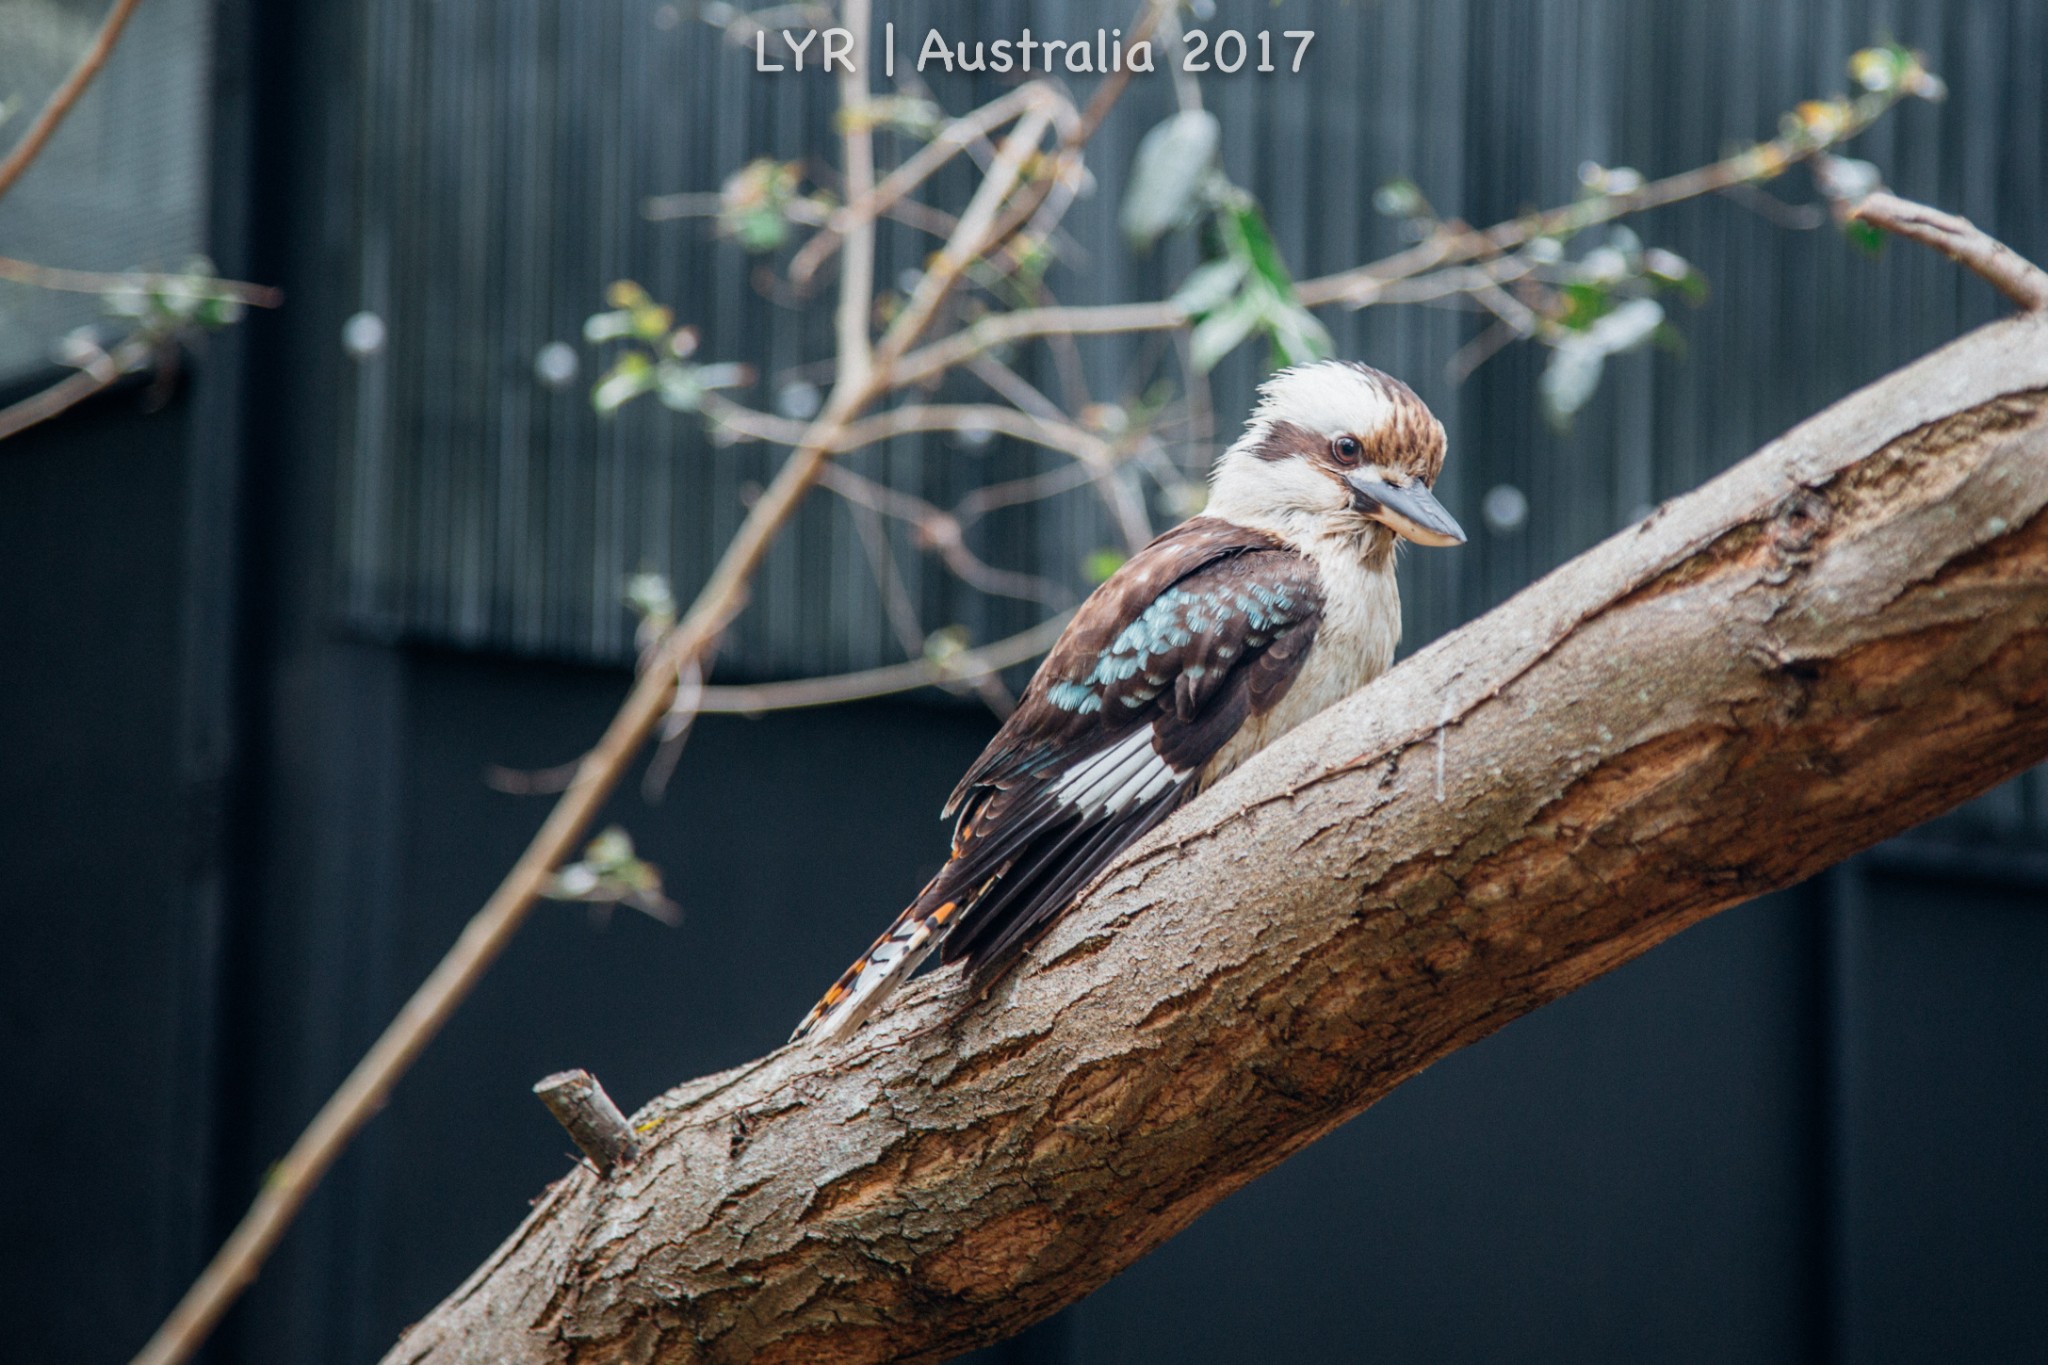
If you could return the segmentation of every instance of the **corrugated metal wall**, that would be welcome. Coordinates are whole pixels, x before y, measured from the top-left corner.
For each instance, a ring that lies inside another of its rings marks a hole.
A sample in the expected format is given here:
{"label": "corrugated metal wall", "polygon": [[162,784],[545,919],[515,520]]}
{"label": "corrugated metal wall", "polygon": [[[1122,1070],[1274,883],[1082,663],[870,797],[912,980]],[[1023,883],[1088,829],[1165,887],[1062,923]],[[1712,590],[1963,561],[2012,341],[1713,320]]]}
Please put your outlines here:
{"label": "corrugated metal wall", "polygon": [[[697,221],[647,222],[639,208],[648,195],[710,189],[754,155],[832,157],[828,79],[762,74],[689,6],[642,0],[371,0],[360,89],[360,306],[387,323],[385,345],[355,365],[342,564],[346,617],[371,632],[578,657],[626,658],[632,631],[619,586],[638,567],[664,569],[684,592],[701,578],[780,452],[712,448],[696,421],[644,403],[602,422],[586,402],[593,362],[564,390],[539,383],[533,359],[548,341],[573,341],[610,280],[632,276],[703,328],[707,355],[751,361],[766,378],[751,400],[768,406],[777,383],[828,353],[829,297],[805,312],[766,302],[749,277],[756,264]],[[1611,0],[1404,0],[1314,5],[1225,0],[1204,27],[1316,29],[1304,73],[1207,77],[1230,175],[1259,194],[1298,276],[1340,269],[1402,245],[1369,201],[1386,179],[1410,176],[1443,213],[1482,223],[1572,198],[1583,159],[1668,174],[1770,133],[1798,99],[1842,91],[1849,52],[1888,36],[1922,49],[1953,90],[1944,106],[1906,105],[1857,146],[1905,192],[1971,215],[2035,257],[2047,256],[2048,11],[2035,0],[1702,0],[1670,7]],[[1447,420],[1455,445],[1442,492],[1476,537],[1462,552],[1412,555],[1406,571],[1411,644],[1449,629],[1845,392],[1998,311],[1990,291],[1929,252],[1893,248],[1872,261],[1831,230],[1793,232],[1726,198],[1665,209],[1633,226],[1704,268],[1711,300],[1673,313],[1686,353],[1623,357],[1568,436],[1546,429],[1533,396],[1543,352],[1515,349],[1454,389],[1446,362],[1481,324],[1467,314],[1409,307],[1332,318],[1340,349],[1409,377]],[[728,679],[861,668],[901,658],[846,510],[818,497],[775,554],[719,668]],[[1134,259],[1116,236],[1115,198],[1138,136],[1173,105],[1164,74],[1140,78],[1090,152],[1104,189],[1067,220],[1078,253],[1050,282],[1070,303],[1160,297],[1194,262],[1188,242]],[[1081,561],[1115,537],[1088,492],[985,522],[977,548],[986,558],[1084,586]],[[1044,468],[1053,457],[998,442],[977,450],[908,440],[855,458],[862,472],[944,503],[976,484]],[[1114,20],[1099,4],[1011,0],[980,7],[881,3],[906,51],[932,22],[953,37],[1080,33]],[[983,641],[1032,623],[1037,606],[979,597],[903,544],[898,553],[930,627],[959,622]],[[1088,345],[1093,397],[1128,397],[1156,343],[1140,339]],[[1217,372],[1217,413],[1227,428],[1244,409],[1262,348],[1249,346]],[[1527,494],[1527,522],[1495,530],[1477,516],[1482,493],[1504,483]],[[953,112],[994,92],[995,79],[935,75],[931,90]],[[930,240],[885,231],[878,277],[887,285]],[[938,183],[941,203],[966,192],[958,174]],[[1199,468],[1213,448],[1194,444],[1178,453]],[[1803,172],[1776,189],[1808,198]]]}

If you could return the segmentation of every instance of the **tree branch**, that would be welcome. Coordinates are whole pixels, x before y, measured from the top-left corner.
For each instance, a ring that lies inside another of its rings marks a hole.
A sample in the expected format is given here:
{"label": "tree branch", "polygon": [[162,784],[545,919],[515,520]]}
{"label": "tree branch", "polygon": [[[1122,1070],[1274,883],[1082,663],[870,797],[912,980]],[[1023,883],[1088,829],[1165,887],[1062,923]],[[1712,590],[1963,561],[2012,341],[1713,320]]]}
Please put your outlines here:
{"label": "tree branch", "polygon": [[51,267],[0,255],[0,279],[54,291],[101,294],[117,288],[129,287],[148,292],[174,286],[232,299],[248,306],[272,308],[282,305],[282,290],[242,281],[159,272],[100,272]]}
{"label": "tree branch", "polygon": [[[851,200],[862,203],[875,198],[872,126],[866,114],[869,96],[867,52],[870,23],[870,0],[845,0],[842,23],[851,34],[854,60],[845,64],[838,79],[846,193]],[[872,361],[869,325],[873,306],[874,220],[872,214],[852,220],[845,230],[848,253],[835,319],[838,358],[844,372],[856,382],[862,382]]]}
{"label": "tree branch", "polygon": [[106,63],[140,0],[116,0],[93,40],[65,80],[50,96],[21,140],[0,163],[0,199],[4,197],[39,154]]}
{"label": "tree branch", "polygon": [[639,1147],[632,1129],[602,1085],[588,1072],[580,1069],[551,1074],[533,1086],[534,1093],[562,1126],[600,1175],[607,1177],[632,1165],[639,1157]]}
{"label": "tree branch", "polygon": [[2048,273],[1979,229],[1968,220],[1880,190],[1869,195],[1849,211],[1849,217],[1935,249],[1979,275],[2024,310],[2036,312],[2048,309]]}
{"label": "tree branch", "polygon": [[131,337],[64,378],[0,410],[0,441],[57,416],[96,394],[109,388],[141,367],[150,354],[147,341]]}
{"label": "tree branch", "polygon": [[932,686],[971,684],[974,680],[1036,659],[1056,643],[1072,614],[1061,613],[1022,633],[957,655],[944,661],[921,658],[894,665],[833,676],[749,685],[704,687],[699,713],[756,715],[772,711],[808,708],[876,698]]}
{"label": "tree branch", "polygon": [[503,1248],[387,1356],[387,1365],[937,1359],[1008,1334],[1088,1292],[1219,1200],[1443,1056],[1730,904],[1791,884],[2048,756],[2048,319],[2034,314],[1977,332],[1826,411],[1697,492],[1667,505],[1304,727],[1193,804],[1121,862],[1015,969],[983,983],[940,971],[839,1047],[795,1048],[671,1091],[637,1116],[648,1150],[634,1171],[605,1183],[580,1170],[557,1183]]}
{"label": "tree branch", "polygon": [[[1913,90],[1903,89],[1864,97],[1849,105],[1839,124],[1787,134],[1706,165],[1621,191],[1594,195],[1571,204],[1501,222],[1483,231],[1445,224],[1420,243],[1375,262],[1300,282],[1295,291],[1300,301],[1310,307],[1339,306],[1358,309],[1389,301],[1384,296],[1391,285],[1446,267],[1495,258],[1545,236],[1569,235],[1648,210],[1769,180],[1856,137]],[[1189,318],[1169,301],[1024,309],[986,316],[909,354],[900,368],[899,383],[921,383],[1006,343],[1040,337],[1114,334],[1161,330],[1185,325]]]}

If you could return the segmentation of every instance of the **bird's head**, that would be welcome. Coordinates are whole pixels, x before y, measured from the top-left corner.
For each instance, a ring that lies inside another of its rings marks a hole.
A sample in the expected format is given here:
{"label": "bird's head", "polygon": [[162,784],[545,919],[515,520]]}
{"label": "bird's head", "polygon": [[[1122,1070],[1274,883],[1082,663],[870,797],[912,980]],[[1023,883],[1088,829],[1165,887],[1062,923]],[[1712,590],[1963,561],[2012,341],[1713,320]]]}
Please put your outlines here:
{"label": "bird's head", "polygon": [[1445,458],[1445,431],[1421,399],[1402,382],[1361,363],[1331,360],[1290,367],[1267,379],[1244,433],[1221,457],[1214,471],[1207,514],[1272,531],[1292,540],[1319,537],[1361,538],[1384,547],[1396,536],[1427,546],[1463,544],[1466,535],[1431,491]]}

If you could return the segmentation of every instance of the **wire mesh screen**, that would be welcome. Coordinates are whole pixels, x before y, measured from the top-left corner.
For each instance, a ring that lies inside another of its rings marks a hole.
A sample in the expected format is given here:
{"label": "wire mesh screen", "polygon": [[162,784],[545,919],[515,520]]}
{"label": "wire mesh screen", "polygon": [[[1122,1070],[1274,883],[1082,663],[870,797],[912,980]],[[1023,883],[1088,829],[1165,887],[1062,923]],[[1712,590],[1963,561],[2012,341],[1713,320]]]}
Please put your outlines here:
{"label": "wire mesh screen", "polygon": [[[206,86],[210,49],[207,8],[197,0],[155,0],[137,10],[112,58],[29,170],[0,204],[0,253],[52,266],[84,270],[180,269],[203,245],[207,154]],[[0,6],[0,124],[0,146],[12,146],[89,45],[108,7],[99,0],[6,0]],[[90,295],[58,293],[0,281],[0,383],[50,365],[54,340],[97,316],[100,304]]]}
{"label": "wire mesh screen", "polygon": [[[752,363],[763,379],[744,399],[771,407],[829,351],[829,289],[801,308],[761,287],[761,261],[697,223],[648,221],[649,196],[710,189],[755,156],[801,159],[830,180],[832,82],[816,75],[763,75],[691,6],[640,0],[369,0],[361,61],[357,210],[361,307],[383,341],[355,361],[341,544],[346,616],[368,631],[559,655],[623,660],[632,648],[621,582],[642,567],[667,572],[684,595],[702,580],[780,454],[757,446],[714,447],[695,420],[645,404],[600,421],[586,399],[592,363],[565,388],[542,383],[534,359],[548,342],[573,342],[611,280],[630,276],[702,328],[706,355]],[[1294,273],[1314,276],[1402,247],[1399,226],[1373,212],[1373,192],[1392,177],[1412,178],[1443,215],[1483,224],[1574,198],[1582,161],[1669,174],[1768,135],[1798,100],[1841,92],[1851,51],[1888,36],[1922,49],[1953,92],[1946,104],[1903,106],[1855,146],[1903,192],[1963,212],[2036,257],[2047,255],[2048,12],[2034,0],[1703,1],[1673,8],[1613,0],[1400,0],[1305,7],[1222,0],[1205,29],[1315,28],[1304,71],[1206,77],[1229,175],[1259,196]],[[1409,644],[1429,640],[1742,456],[1819,407],[1999,310],[1991,291],[1929,252],[1892,248],[1873,260],[1830,227],[1800,231],[1772,203],[1713,198],[1662,210],[1631,226],[1702,268],[1712,292],[1703,306],[1673,310],[1683,349],[1622,356],[1567,433],[1548,428],[1534,399],[1541,352],[1513,348],[1458,386],[1446,367],[1483,323],[1452,309],[1381,308],[1329,318],[1340,350],[1407,377],[1447,421],[1453,451],[1440,493],[1475,535],[1462,551],[1411,555],[1404,571]],[[725,678],[834,672],[903,658],[849,509],[817,497],[775,551],[718,665]],[[1196,261],[1186,240],[1136,257],[1118,239],[1115,202],[1139,136],[1175,106],[1169,76],[1140,76],[1088,154],[1100,187],[1067,218],[1065,256],[1047,278],[1061,302],[1162,298]],[[1082,593],[1090,553],[1116,542],[1111,522],[1086,490],[988,519],[974,532],[980,556]],[[1011,444],[905,439],[851,458],[867,476],[944,505],[970,488],[1048,468],[1055,457]],[[905,53],[935,24],[951,39],[1095,32],[1100,5],[1009,0],[986,5],[881,4]],[[956,624],[982,642],[1033,623],[1047,607],[972,591],[899,534],[891,549],[926,626]],[[1156,338],[1091,341],[1081,349],[1090,398],[1128,401],[1159,360]],[[1246,346],[1216,372],[1216,441],[1228,439],[1259,375],[1260,347]],[[999,92],[998,77],[933,74],[927,92],[951,113]],[[932,239],[885,227],[877,277],[886,288],[928,251]],[[934,182],[937,201],[958,207],[971,185],[965,165]],[[1217,444],[1193,432],[1175,454],[1198,468]],[[1771,193],[1812,198],[1798,171]]]}

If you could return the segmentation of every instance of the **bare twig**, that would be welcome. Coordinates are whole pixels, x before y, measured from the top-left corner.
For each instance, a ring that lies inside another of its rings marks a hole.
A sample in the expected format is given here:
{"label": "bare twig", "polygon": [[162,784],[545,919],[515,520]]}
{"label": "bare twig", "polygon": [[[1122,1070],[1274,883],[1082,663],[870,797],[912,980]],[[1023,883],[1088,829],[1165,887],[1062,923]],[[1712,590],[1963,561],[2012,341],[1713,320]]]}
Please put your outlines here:
{"label": "bare twig", "polygon": [[942,660],[919,659],[896,665],[835,676],[746,686],[706,687],[700,708],[704,713],[749,714],[823,706],[899,694],[931,686],[951,687],[1034,660],[1052,647],[1071,618],[1071,613],[1062,613],[1019,635]]}
{"label": "bare twig", "polygon": [[848,201],[792,258],[788,273],[793,285],[803,289],[850,235],[860,227],[871,226],[878,215],[886,212],[966,147],[1030,109],[1059,95],[1043,82],[1031,82],[950,121],[933,139],[865,194],[853,194],[850,179]]}
{"label": "bare twig", "polygon": [[541,769],[522,769],[496,764],[489,765],[484,769],[483,782],[491,789],[505,794],[522,796],[558,794],[567,788],[582,762],[580,757],[573,761]]}
{"label": "bare twig", "polygon": [[1091,306],[1073,305],[991,314],[907,355],[897,372],[898,383],[908,386],[930,379],[953,367],[1010,342],[1054,335],[1099,335],[1148,331],[1181,326],[1189,320],[1184,312],[1167,301]]}
{"label": "bare twig", "polygon": [[108,59],[140,0],[116,0],[93,40],[65,80],[50,96],[23,137],[0,163],[0,197],[4,197],[40,153]]}
{"label": "bare twig", "polygon": [[[1591,197],[1560,208],[1508,220],[1482,231],[1448,226],[1414,246],[1370,264],[1301,282],[1295,292],[1304,305],[1362,308],[1384,301],[1389,286],[1439,269],[1503,255],[1540,237],[1569,235],[1617,219],[1738,186],[1769,180],[1853,137],[1896,102],[1897,96],[1868,96],[1856,115],[1830,136],[1788,136],[1762,143],[1722,160],[1626,191]],[[1168,301],[1027,309],[986,316],[908,355],[897,373],[900,384],[922,383],[980,355],[1013,342],[1052,336],[1099,335],[1179,328],[1190,319]]]}
{"label": "bare twig", "polygon": [[1041,474],[977,487],[961,497],[952,508],[952,515],[965,526],[999,509],[1047,499],[1088,484],[1094,477],[1093,472],[1080,461],[1067,461]]}
{"label": "bare twig", "polygon": [[1768,181],[1859,134],[1905,95],[1901,93],[1867,96],[1841,126],[1823,135],[1805,131],[1764,142],[1716,162],[1626,190],[1593,196],[1566,206],[1504,222],[1483,231],[1444,229],[1406,250],[1372,264],[1303,282],[1296,292],[1306,306],[1338,305],[1357,309],[1376,303],[1387,284],[1439,268],[1507,253],[1541,237],[1568,236],[1614,220],[1736,187]]}
{"label": "bare twig", "polygon": [[127,286],[151,292],[172,285],[234,300],[249,306],[275,308],[284,301],[281,289],[241,281],[159,272],[98,272],[49,267],[0,255],[0,279],[55,291],[101,294]]}
{"label": "bare twig", "polygon": [[[1055,422],[1000,404],[908,404],[849,423],[835,434],[832,454],[845,454],[891,438],[920,433],[975,433],[1008,437],[1064,453],[1107,461],[1113,458],[1109,445],[1098,436],[1063,419]],[[703,411],[732,434],[745,438],[792,446],[802,443],[808,429],[803,423],[748,408],[716,394],[704,395]]]}
{"label": "bare twig", "polygon": [[1065,449],[1086,471],[1111,517],[1115,520],[1127,550],[1134,553],[1152,539],[1152,530],[1143,499],[1127,479],[1119,476],[1117,453],[1109,442],[1092,438],[1085,430],[1074,428],[1056,404],[997,358],[985,354],[970,361],[971,370],[1001,396],[1052,431],[1067,436],[1071,442]]}
{"label": "bare twig", "polygon": [[1964,219],[1880,190],[1869,195],[1848,212],[1852,220],[1865,222],[1901,237],[1933,248],[1979,275],[2026,312],[2048,310],[2048,273]]}
{"label": "bare twig", "polygon": [[596,1079],[587,1071],[579,1069],[552,1074],[534,1085],[533,1090],[603,1178],[632,1165],[641,1153],[638,1142],[623,1113]]}
{"label": "bare twig", "polygon": [[[865,201],[874,198],[873,134],[869,120],[861,116],[869,100],[867,49],[871,0],[845,0],[844,26],[853,36],[853,60],[844,64],[839,77],[840,116],[845,160],[844,175],[848,199]],[[871,362],[869,317],[873,304],[874,220],[871,215],[850,222],[845,232],[849,251],[836,314],[837,351],[842,370],[857,383],[864,381]]]}
{"label": "bare twig", "polygon": [[986,594],[1039,602],[1047,606],[1063,606],[1073,601],[1073,593],[1049,579],[990,565],[966,547],[963,526],[957,518],[925,500],[884,486],[837,465],[823,471],[820,481],[826,488],[857,506],[895,518],[913,527],[922,547],[937,552],[956,577]]}
{"label": "bare twig", "polygon": [[925,653],[927,636],[916,606],[896,564],[882,516],[874,507],[849,501],[849,510],[869,563],[871,575],[882,597],[885,616],[906,655],[915,658]]}
{"label": "bare twig", "polygon": [[148,357],[151,346],[140,338],[130,338],[101,355],[92,363],[48,387],[0,410],[0,441],[55,417],[88,398],[103,391],[139,368]]}

